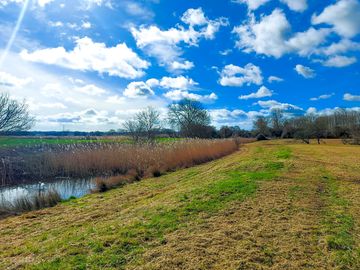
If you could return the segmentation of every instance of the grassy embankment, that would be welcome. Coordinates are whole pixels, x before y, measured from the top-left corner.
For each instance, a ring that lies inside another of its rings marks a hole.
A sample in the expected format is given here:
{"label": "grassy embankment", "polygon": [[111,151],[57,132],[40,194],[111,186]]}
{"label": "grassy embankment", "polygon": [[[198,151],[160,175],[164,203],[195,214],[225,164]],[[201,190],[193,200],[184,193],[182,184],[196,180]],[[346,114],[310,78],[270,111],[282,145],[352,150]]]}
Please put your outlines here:
{"label": "grassy embankment", "polygon": [[345,146],[338,144],[316,145],[306,145],[277,141],[249,144],[235,154],[207,164],[136,183],[102,194],[94,194],[47,209],[0,221],[0,268],[53,269],[360,269],[360,214],[358,200],[360,193],[360,148],[355,146]]}

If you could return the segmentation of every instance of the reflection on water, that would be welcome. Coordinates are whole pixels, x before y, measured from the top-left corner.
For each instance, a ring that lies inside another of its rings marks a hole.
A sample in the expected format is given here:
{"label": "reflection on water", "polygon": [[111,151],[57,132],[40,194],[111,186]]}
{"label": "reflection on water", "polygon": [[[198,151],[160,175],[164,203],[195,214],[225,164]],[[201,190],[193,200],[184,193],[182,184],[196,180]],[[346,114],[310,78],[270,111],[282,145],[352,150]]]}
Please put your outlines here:
{"label": "reflection on water", "polygon": [[95,182],[91,179],[83,179],[79,180],[69,179],[62,179],[54,182],[48,183],[42,183],[23,185],[12,187],[0,188],[0,202],[5,202],[12,203],[18,198],[25,196],[32,196],[37,194],[40,192],[53,191],[57,191],[61,197],[61,198],[65,200],[71,198],[69,197],[74,197],[78,198],[90,193],[91,189],[95,188]]}

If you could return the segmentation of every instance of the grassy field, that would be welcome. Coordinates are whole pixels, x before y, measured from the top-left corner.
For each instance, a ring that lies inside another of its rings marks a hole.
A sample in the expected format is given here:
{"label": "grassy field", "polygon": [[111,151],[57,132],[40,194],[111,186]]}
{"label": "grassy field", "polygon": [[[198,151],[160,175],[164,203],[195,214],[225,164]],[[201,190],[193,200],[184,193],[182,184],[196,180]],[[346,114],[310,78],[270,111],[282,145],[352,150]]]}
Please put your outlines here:
{"label": "grassy field", "polygon": [[186,169],[157,178],[149,179],[101,194],[93,194],[80,199],[65,202],[53,208],[30,213],[0,221],[0,269],[220,269],[360,269],[360,146],[345,146],[333,141],[320,145],[305,145],[288,141],[270,141],[244,145],[240,151],[225,158],[192,168]]}

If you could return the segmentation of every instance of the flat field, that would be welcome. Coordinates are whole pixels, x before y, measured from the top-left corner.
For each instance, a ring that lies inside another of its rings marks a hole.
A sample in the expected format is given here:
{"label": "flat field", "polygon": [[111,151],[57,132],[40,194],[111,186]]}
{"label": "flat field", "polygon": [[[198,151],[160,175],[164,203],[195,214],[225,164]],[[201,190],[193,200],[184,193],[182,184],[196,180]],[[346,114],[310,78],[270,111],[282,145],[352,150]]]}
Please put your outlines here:
{"label": "flat field", "polygon": [[241,150],[229,156],[206,164],[135,183],[101,194],[92,194],[83,198],[62,203],[55,207],[10,218],[0,221],[0,269],[205,269],[328,269],[360,269],[360,146],[344,146],[338,141],[328,141],[321,145],[306,145],[291,141],[269,141],[243,145]]}

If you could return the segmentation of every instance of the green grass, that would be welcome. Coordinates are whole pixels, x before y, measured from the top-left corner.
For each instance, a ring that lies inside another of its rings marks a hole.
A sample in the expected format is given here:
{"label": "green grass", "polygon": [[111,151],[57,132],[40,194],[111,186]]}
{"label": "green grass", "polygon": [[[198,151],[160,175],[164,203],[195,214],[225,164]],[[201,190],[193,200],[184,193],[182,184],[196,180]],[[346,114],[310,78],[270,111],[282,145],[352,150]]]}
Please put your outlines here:
{"label": "green grass", "polygon": [[325,232],[327,236],[327,245],[329,250],[333,252],[334,256],[333,261],[342,269],[354,269],[353,267],[360,264],[359,250],[356,249],[355,244],[355,240],[353,234],[355,223],[353,216],[349,212],[350,203],[345,199],[339,195],[339,183],[332,176],[328,175],[323,176],[323,183],[326,188],[323,194],[323,199],[327,205],[324,211],[324,219],[323,221]]}

